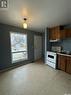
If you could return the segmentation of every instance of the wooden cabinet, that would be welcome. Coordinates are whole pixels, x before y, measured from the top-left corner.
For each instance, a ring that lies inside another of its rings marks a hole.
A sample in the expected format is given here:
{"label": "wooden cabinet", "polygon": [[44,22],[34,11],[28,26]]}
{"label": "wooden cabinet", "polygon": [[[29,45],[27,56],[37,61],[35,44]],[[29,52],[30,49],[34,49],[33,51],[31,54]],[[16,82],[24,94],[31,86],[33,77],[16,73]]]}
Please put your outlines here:
{"label": "wooden cabinet", "polygon": [[67,61],[66,68],[66,72],[71,74],[71,57],[67,57]]}
{"label": "wooden cabinet", "polygon": [[61,69],[61,57],[62,56],[58,55],[58,63],[57,61],[58,65],[57,63],[58,69]]}
{"label": "wooden cabinet", "polygon": [[61,30],[61,39],[65,39],[66,37],[66,30],[64,29],[65,30]]}
{"label": "wooden cabinet", "polygon": [[65,29],[64,30],[63,26],[57,26],[55,27],[49,28],[49,39],[52,40],[58,40],[62,39],[71,38],[71,28]]}
{"label": "wooden cabinet", "polygon": [[66,70],[66,56],[58,55],[58,69],[60,69],[64,71]]}
{"label": "wooden cabinet", "polygon": [[49,34],[49,39],[52,40],[60,39],[60,34],[59,27],[54,27],[48,30],[50,31]]}
{"label": "wooden cabinet", "polygon": [[59,69],[68,73],[71,74],[71,57],[70,56],[58,55],[58,69]]}
{"label": "wooden cabinet", "polygon": [[65,30],[61,29],[61,26],[55,26],[57,27],[50,28],[49,31],[49,39],[52,40],[59,40],[65,38],[65,32],[66,34]]}
{"label": "wooden cabinet", "polygon": [[71,38],[71,29],[66,29],[66,38]]}

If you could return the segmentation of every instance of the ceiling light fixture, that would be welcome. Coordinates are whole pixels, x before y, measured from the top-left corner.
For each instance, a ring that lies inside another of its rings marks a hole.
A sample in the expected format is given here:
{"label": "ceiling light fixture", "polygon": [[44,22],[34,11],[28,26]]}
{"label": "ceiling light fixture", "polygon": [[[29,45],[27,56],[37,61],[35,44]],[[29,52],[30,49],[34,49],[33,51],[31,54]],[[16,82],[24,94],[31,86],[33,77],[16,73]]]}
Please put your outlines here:
{"label": "ceiling light fixture", "polygon": [[27,18],[24,18],[23,28],[26,29],[27,29]]}

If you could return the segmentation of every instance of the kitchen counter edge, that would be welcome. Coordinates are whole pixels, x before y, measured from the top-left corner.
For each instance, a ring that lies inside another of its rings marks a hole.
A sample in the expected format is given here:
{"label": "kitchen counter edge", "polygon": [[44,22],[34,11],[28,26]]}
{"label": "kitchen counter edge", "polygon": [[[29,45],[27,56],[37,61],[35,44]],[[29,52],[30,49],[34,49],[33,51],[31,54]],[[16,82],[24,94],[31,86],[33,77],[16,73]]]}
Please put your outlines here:
{"label": "kitchen counter edge", "polygon": [[61,55],[71,57],[71,55],[67,54],[58,53],[56,54]]}

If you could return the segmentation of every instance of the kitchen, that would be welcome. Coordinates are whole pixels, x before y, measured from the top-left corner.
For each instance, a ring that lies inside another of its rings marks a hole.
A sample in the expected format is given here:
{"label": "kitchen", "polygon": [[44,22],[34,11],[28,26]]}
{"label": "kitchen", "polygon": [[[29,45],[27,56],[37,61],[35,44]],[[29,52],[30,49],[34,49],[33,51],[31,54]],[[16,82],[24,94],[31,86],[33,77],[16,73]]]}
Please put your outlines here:
{"label": "kitchen", "polygon": [[45,31],[45,45],[46,43],[45,48],[45,64],[47,64],[52,67],[52,68],[61,70],[67,73],[71,74],[71,26],[69,25],[64,25],[66,26],[60,25],[62,26],[58,26],[52,27],[47,29],[47,31]]}
{"label": "kitchen", "polygon": [[0,0],[0,95],[71,95],[71,0]]}

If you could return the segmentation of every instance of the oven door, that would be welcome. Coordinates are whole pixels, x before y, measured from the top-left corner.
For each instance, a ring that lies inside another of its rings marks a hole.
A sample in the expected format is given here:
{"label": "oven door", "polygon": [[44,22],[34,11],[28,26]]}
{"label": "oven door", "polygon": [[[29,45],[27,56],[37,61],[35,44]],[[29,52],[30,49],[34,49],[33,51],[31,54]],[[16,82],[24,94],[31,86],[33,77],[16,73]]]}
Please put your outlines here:
{"label": "oven door", "polygon": [[51,67],[56,69],[56,64],[53,63],[47,60],[47,63],[45,63]]}
{"label": "oven door", "polygon": [[53,63],[56,63],[56,53],[52,52],[49,52],[48,50],[47,55],[47,60]]}

